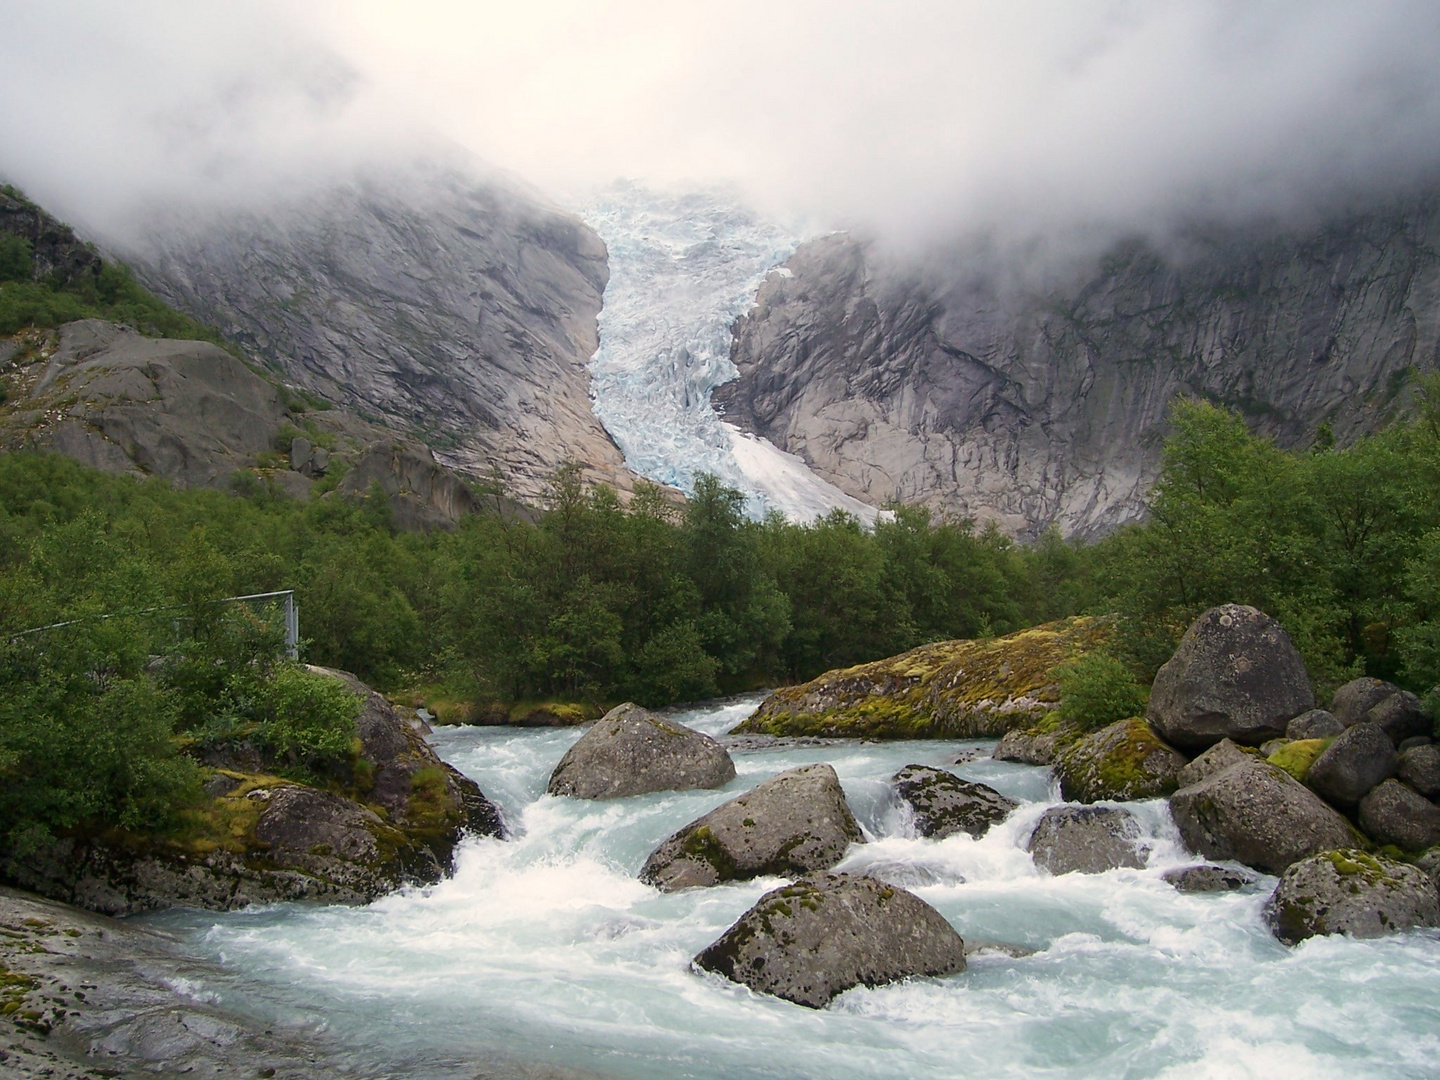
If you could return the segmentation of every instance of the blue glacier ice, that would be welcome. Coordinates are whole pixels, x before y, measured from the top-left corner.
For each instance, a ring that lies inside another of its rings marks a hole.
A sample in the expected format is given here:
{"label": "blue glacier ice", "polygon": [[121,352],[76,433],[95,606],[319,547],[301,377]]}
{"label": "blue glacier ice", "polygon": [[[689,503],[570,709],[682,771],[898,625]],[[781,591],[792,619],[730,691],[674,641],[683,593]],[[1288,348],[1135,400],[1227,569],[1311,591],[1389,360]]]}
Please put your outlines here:
{"label": "blue glacier ice", "polygon": [[610,278],[599,319],[600,345],[591,362],[593,409],[637,474],[691,492],[697,475],[709,472],[747,495],[747,511],[757,518],[774,509],[792,519],[806,522],[838,506],[872,523],[877,512],[812,473],[802,460],[724,422],[711,406],[711,390],[738,375],[730,360],[731,324],[751,307],[759,284],[791,255],[802,238],[797,232],[760,217],[726,192],[713,190],[666,193],[625,181],[600,191],[579,210],[609,247]]}

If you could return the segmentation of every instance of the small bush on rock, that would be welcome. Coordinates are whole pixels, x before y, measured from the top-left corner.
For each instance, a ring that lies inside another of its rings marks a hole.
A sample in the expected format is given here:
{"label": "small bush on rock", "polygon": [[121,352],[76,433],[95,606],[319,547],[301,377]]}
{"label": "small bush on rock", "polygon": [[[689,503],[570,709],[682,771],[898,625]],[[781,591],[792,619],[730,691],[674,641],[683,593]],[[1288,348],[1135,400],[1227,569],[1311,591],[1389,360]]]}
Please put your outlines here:
{"label": "small bush on rock", "polygon": [[315,674],[297,665],[288,664],[279,668],[264,689],[265,699],[261,708],[260,737],[271,751],[294,766],[322,772],[342,764],[350,753],[352,741],[357,737],[356,722],[363,700],[335,679]]}
{"label": "small bush on rock", "polygon": [[1087,731],[1094,731],[1120,720],[1143,714],[1149,697],[1125,663],[1104,651],[1092,651],[1056,669],[1060,690],[1059,718]]}

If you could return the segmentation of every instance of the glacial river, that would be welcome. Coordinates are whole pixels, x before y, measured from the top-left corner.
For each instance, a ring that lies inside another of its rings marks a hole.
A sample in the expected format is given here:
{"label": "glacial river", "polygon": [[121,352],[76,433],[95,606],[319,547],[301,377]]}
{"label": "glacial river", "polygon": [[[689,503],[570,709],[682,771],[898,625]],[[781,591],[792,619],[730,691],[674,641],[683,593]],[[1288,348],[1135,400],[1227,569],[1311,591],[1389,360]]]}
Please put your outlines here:
{"label": "glacial river", "polygon": [[[359,908],[280,905],[232,913],[172,912],[145,921],[186,937],[197,953],[220,960],[234,981],[183,989],[300,1029],[326,1029],[348,1045],[353,1074],[424,1078],[521,1076],[858,1080],[957,1078],[1435,1077],[1440,1074],[1440,936],[1427,931],[1370,943],[1325,937],[1289,950],[1269,936],[1259,917],[1273,877],[1235,894],[1182,896],[1160,880],[1163,869],[1188,863],[1162,802],[1139,804],[1151,850],[1147,869],[1052,878],[1034,868],[1022,845],[1039,814],[1059,800],[1045,770],[991,761],[988,744],[949,742],[795,745],[733,751],[739,776],[725,789],[590,803],[543,795],[548,774],[580,730],[437,729],[435,747],[503,806],[514,838],[467,842],[452,879]],[[853,847],[840,869],[870,872],[916,891],[967,937],[1037,949],[1025,959],[981,952],[963,975],[847,992],[825,1011],[811,1011],[690,970],[688,961],[779,879],[662,895],[634,879],[648,852],[674,829],[787,767],[830,761],[871,842]],[[941,765],[1023,801],[1021,809],[982,839],[919,840],[891,799],[887,779],[910,762]],[[678,712],[679,721],[719,736],[754,708],[750,699]]]}

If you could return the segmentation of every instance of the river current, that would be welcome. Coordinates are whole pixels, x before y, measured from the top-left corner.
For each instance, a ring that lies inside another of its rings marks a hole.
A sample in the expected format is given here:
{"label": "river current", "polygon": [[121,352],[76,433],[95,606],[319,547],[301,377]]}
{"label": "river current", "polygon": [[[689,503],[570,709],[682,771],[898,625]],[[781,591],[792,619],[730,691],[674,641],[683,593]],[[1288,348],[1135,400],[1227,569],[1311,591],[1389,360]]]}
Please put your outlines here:
{"label": "river current", "polygon": [[[857,1080],[951,1078],[1435,1077],[1440,1074],[1440,935],[1424,931],[1371,942],[1323,937],[1289,950],[1270,936],[1259,915],[1273,877],[1231,894],[1181,895],[1160,880],[1163,869],[1189,863],[1162,801],[1138,804],[1150,850],[1146,869],[1051,877],[1035,869],[1022,845],[1040,814],[1059,801],[1046,770],[992,761],[988,743],[935,742],[795,744],[732,750],[739,776],[723,790],[660,794],[603,803],[545,796],[547,776],[580,730],[451,728],[436,730],[434,746],[503,807],[513,838],[466,842],[452,879],[356,908],[276,905],[230,913],[169,912],[144,921],[184,937],[196,953],[219,960],[228,977],[214,985],[179,988],[298,1029],[325,1029],[345,1044],[354,1074],[416,1078],[531,1076]],[[915,891],[970,939],[1037,949],[1023,959],[981,950],[961,975],[851,991],[816,1012],[690,970],[689,961],[779,879],[662,895],[634,877],[651,848],[681,825],[784,769],[818,760],[833,764],[870,842],[852,847],[840,869],[870,872]],[[1022,807],[983,838],[919,839],[889,793],[888,777],[911,762],[940,765],[1022,801]],[[676,711],[678,721],[719,736],[749,713],[755,698]]]}

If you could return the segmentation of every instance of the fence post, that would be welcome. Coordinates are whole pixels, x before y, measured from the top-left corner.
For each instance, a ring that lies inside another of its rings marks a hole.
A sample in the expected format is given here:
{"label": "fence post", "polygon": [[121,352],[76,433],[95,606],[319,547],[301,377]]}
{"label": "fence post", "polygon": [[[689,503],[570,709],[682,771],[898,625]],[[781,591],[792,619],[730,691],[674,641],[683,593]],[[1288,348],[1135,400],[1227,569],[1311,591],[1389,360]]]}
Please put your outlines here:
{"label": "fence post", "polygon": [[293,591],[289,591],[286,596],[285,613],[286,639],[286,646],[287,654],[291,660],[298,660],[299,655],[298,650],[299,631],[298,608]]}

